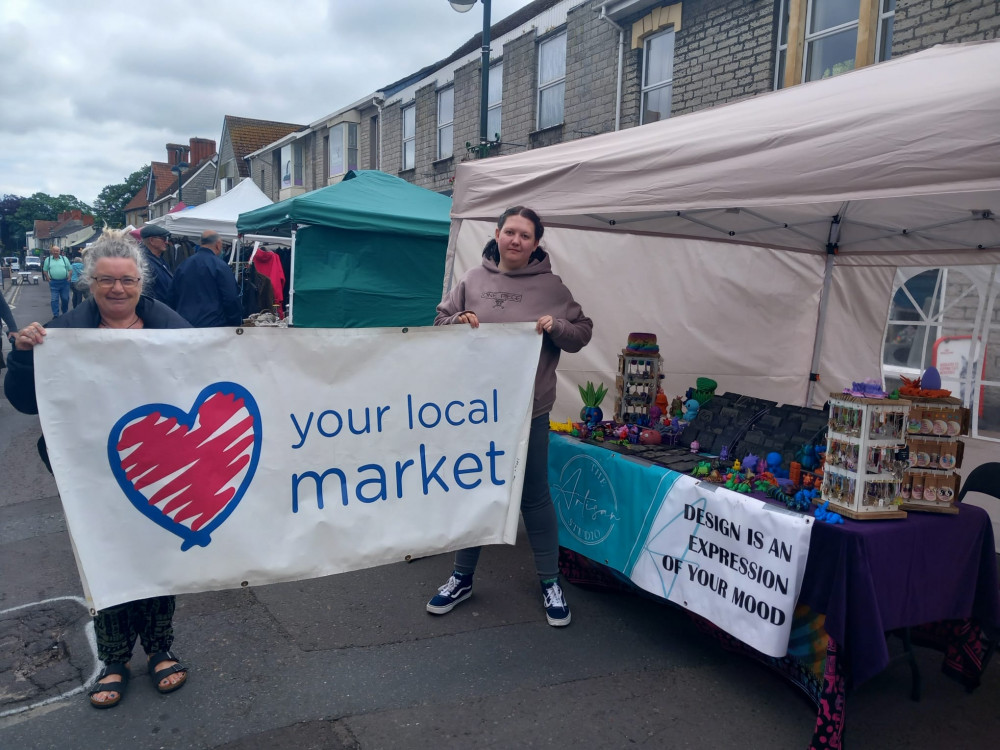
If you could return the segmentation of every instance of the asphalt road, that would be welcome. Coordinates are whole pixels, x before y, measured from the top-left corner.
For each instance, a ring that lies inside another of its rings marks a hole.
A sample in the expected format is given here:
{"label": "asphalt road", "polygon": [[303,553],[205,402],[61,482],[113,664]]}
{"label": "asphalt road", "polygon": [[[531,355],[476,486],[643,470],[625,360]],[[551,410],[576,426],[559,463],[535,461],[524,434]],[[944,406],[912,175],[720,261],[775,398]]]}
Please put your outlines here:
{"label": "asphalt road", "polygon": [[[816,710],[794,687],[751,660],[730,655],[701,634],[680,611],[646,598],[566,587],[573,614],[573,625],[559,630],[546,624],[524,534],[515,547],[491,547],[484,552],[473,598],[442,618],[426,614],[424,604],[451,569],[450,555],[302,582],[178,597],[175,648],[192,669],[188,686],[172,696],[158,695],[134,656],[135,675],[121,707],[97,712],[88,705],[81,686],[96,672],[92,635],[55,484],[36,458],[37,418],[19,414],[0,398],[0,465],[5,470],[0,505],[0,748],[215,748],[220,749],[533,748],[805,748],[812,734]],[[1000,666],[994,663],[973,695],[940,673],[940,654],[918,648],[924,695],[920,703],[909,700],[909,670],[900,662],[848,694],[846,741],[856,748],[980,748],[994,746],[1000,733]],[[45,284],[7,293],[19,324],[49,320],[48,290]],[[67,372],[66,385],[86,399],[86,387]],[[122,564],[109,549],[108,565]]]}

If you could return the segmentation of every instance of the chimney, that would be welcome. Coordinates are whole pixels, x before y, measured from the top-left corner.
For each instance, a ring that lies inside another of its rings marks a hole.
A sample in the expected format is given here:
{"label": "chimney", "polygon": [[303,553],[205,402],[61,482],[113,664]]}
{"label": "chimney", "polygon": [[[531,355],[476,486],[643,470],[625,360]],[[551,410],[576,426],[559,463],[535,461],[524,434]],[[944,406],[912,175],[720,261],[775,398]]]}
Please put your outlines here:
{"label": "chimney", "polygon": [[168,165],[172,167],[183,161],[188,162],[187,155],[189,150],[188,146],[179,144],[167,143],[166,147],[168,159]]}
{"label": "chimney", "polygon": [[214,155],[216,151],[214,140],[203,138],[191,138],[189,142],[190,144],[190,163],[194,166],[200,164],[205,160]]}

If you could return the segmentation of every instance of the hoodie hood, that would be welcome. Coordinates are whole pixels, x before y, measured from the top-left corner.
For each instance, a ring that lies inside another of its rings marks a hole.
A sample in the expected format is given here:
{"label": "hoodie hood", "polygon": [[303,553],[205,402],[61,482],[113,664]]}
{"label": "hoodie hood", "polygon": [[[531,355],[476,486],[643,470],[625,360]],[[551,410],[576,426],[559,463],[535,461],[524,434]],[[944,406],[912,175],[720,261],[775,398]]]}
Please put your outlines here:
{"label": "hoodie hood", "polygon": [[509,276],[529,276],[548,273],[552,272],[550,256],[544,250],[538,249],[536,253],[540,252],[542,258],[530,257],[528,264],[522,268],[510,271],[504,271],[500,270],[497,262],[484,256],[482,259],[482,266],[491,273]]}

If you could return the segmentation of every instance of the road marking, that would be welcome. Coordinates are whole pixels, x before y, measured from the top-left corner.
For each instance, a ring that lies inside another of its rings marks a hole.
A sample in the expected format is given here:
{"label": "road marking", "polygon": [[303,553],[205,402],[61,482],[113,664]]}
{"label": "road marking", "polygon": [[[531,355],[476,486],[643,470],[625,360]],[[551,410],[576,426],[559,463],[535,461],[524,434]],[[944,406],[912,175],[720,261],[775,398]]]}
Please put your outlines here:
{"label": "road marking", "polygon": [[[85,635],[94,657],[95,666],[91,676],[78,687],[63,693],[32,704],[0,712],[0,719],[47,705],[83,692],[88,684],[94,681],[100,672],[101,664],[98,658],[95,632],[92,618],[84,626]],[[72,601],[76,602],[89,612],[89,606],[83,598],[74,596],[63,596],[48,599],[15,607],[0,611],[0,616],[20,610],[59,601]]]}

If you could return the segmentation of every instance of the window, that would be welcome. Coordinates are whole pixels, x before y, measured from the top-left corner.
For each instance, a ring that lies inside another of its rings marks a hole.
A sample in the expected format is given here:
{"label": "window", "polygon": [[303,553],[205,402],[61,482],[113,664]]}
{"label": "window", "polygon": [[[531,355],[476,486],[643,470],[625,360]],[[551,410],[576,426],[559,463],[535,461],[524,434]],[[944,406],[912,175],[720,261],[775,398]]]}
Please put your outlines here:
{"label": "window", "polygon": [[892,55],[892,47],[894,16],[896,4],[896,0],[880,0],[880,10],[877,48],[878,52],[876,58],[879,62],[891,59]]}
{"label": "window", "polygon": [[674,30],[669,30],[649,37],[644,42],[641,119],[642,124],[658,121],[669,117],[671,106],[673,62],[674,50]]}
{"label": "window", "polygon": [[826,78],[875,62],[890,59],[891,53],[895,0],[781,0],[779,20],[775,88]]}
{"label": "window", "polygon": [[415,166],[415,105],[411,105],[402,109],[402,170],[413,169]]}
{"label": "window", "polygon": [[357,123],[340,123],[330,128],[329,135],[329,176],[337,176],[358,168],[358,146]]}
{"label": "window", "polygon": [[857,45],[860,5],[858,0],[808,0],[806,25],[804,81],[812,81],[830,77],[854,69]]}
{"label": "window", "polygon": [[281,189],[304,185],[303,172],[303,151],[301,142],[297,142],[284,145],[281,150]]}
{"label": "window", "polygon": [[501,126],[503,80],[503,63],[492,66],[489,70],[487,125],[487,137],[491,140],[500,140]]}
{"label": "window", "polygon": [[224,194],[234,187],[234,163],[230,161],[222,164],[219,168],[219,191],[220,195]]}
{"label": "window", "polygon": [[438,92],[437,99],[437,159],[451,158],[453,151],[454,133],[453,129],[454,109],[454,87],[449,87]]}
{"label": "window", "polygon": [[567,36],[565,32],[544,40],[539,44],[538,81],[538,118],[537,126],[539,130],[561,124],[564,118],[566,54],[566,42]]}
{"label": "window", "polygon": [[901,384],[901,377],[918,378],[928,366],[936,366],[942,378],[942,386],[969,406],[975,406],[978,398],[981,407],[974,422],[974,435],[998,437],[1000,428],[998,392],[991,389],[989,356],[984,363],[984,352],[989,353],[991,347],[975,343],[987,338],[990,326],[989,291],[992,285],[986,281],[996,272],[988,267],[964,267],[944,268],[897,268],[885,331],[882,359],[886,389],[891,391]]}

